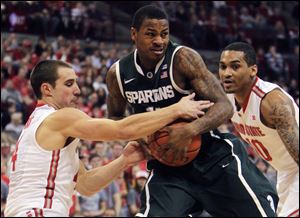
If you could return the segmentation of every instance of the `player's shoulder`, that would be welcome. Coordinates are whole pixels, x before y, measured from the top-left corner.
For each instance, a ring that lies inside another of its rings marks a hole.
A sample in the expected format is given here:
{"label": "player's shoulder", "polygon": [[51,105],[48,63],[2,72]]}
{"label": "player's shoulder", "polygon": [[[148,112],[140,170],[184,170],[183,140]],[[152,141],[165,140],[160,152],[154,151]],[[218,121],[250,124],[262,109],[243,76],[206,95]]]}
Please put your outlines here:
{"label": "player's shoulder", "polygon": [[293,104],[291,100],[281,89],[277,88],[269,92],[265,95],[261,102],[260,111],[262,113],[263,117],[267,118],[272,114],[276,113],[280,113],[280,111],[286,111],[286,110],[290,105],[291,110],[289,111],[292,111]]}
{"label": "player's shoulder", "polygon": [[279,88],[274,88],[274,89],[267,93],[266,94],[262,100],[262,103],[272,105],[280,103],[283,104],[291,103],[291,101],[289,97],[288,97],[286,93],[285,93],[278,87]]}
{"label": "player's shoulder", "polygon": [[50,124],[59,125],[66,125],[70,123],[73,123],[80,119],[87,117],[89,116],[82,111],[78,109],[70,107],[66,107],[61,109],[60,109],[49,115],[49,116],[44,120]]}
{"label": "player's shoulder", "polygon": [[197,51],[190,47],[184,46],[180,46],[178,49],[178,50],[175,55],[176,56],[186,57],[187,58],[191,56],[191,55],[195,55],[199,56],[199,53]]}

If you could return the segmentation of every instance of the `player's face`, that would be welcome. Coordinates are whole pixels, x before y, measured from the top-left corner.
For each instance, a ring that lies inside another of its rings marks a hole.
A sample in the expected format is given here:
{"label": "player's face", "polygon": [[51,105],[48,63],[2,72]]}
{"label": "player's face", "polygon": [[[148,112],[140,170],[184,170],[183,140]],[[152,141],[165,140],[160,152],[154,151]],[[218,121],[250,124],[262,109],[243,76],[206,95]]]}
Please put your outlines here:
{"label": "player's face", "polygon": [[257,69],[256,65],[250,66],[248,66],[244,58],[244,52],[240,51],[225,51],[223,52],[222,52],[219,64],[219,75],[223,86],[226,93],[237,93],[243,90],[248,87],[252,82],[253,77],[256,75]]}
{"label": "player's face", "polygon": [[70,68],[63,67],[59,67],[58,70],[58,78],[56,81],[56,85],[53,89],[51,93],[53,97],[58,108],[71,107],[77,107],[78,103],[78,99],[80,94],[80,90],[77,83],[77,75],[76,75],[74,70]]}
{"label": "player's face", "polygon": [[164,55],[169,41],[169,25],[168,20],[164,19],[145,19],[142,24],[138,32],[135,28],[131,28],[131,37],[135,44],[137,48],[139,55],[143,55],[141,57],[150,61],[155,62],[159,61]]}

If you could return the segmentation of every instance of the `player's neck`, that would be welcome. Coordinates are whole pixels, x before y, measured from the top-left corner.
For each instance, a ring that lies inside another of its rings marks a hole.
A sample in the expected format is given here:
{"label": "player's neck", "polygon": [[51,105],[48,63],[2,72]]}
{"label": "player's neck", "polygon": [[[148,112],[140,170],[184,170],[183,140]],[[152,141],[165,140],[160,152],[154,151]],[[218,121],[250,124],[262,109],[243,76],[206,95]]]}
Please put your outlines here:
{"label": "player's neck", "polygon": [[155,63],[145,59],[141,59],[139,53],[137,56],[137,61],[138,65],[142,68],[143,72],[147,72],[151,71],[150,72],[154,71],[154,70],[156,66],[157,62]]}
{"label": "player's neck", "polygon": [[48,105],[56,109],[56,110],[60,109],[60,107],[49,99],[45,98],[43,98],[37,101],[37,106],[40,105]]}
{"label": "player's neck", "polygon": [[255,84],[257,80],[256,77],[253,80],[246,85],[245,86],[244,88],[235,93],[235,98],[237,102],[240,105],[238,106],[243,106],[243,105],[247,100],[251,92],[253,87]]}

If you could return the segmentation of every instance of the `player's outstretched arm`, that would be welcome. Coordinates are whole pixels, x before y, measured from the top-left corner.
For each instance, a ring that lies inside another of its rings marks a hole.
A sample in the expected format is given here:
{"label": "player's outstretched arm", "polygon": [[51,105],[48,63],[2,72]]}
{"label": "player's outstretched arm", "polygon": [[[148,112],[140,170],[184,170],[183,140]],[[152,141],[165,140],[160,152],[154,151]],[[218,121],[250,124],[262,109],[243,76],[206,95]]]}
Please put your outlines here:
{"label": "player's outstretched arm", "polygon": [[299,165],[299,127],[295,118],[295,113],[299,113],[299,111],[294,111],[293,103],[281,90],[275,89],[266,95],[262,101],[261,106],[261,112],[264,119],[264,123],[268,126],[276,129],[279,135],[286,147],[288,151],[298,165]]}
{"label": "player's outstretched arm", "polygon": [[122,155],[113,161],[106,165],[95,168],[90,170],[86,170],[82,162],[80,162],[80,167],[76,186],[76,190],[83,195],[90,196],[96,193],[100,190],[108,185],[120,175],[120,173],[128,167],[136,164],[141,161],[145,158],[144,154],[137,142],[129,142],[124,149]]}
{"label": "player's outstretched arm", "polygon": [[212,105],[207,101],[193,101],[194,94],[184,97],[177,103],[165,108],[156,111],[148,112],[132,115],[121,120],[116,121],[108,119],[98,119],[90,117],[80,110],[73,108],[64,108],[59,110],[52,114],[46,119],[47,125],[44,125],[48,131],[46,133],[44,130],[45,136],[54,135],[58,138],[66,138],[70,137],[96,141],[111,140],[130,140],[145,137],[180,117],[187,118],[185,117],[195,118],[203,114],[203,110]]}

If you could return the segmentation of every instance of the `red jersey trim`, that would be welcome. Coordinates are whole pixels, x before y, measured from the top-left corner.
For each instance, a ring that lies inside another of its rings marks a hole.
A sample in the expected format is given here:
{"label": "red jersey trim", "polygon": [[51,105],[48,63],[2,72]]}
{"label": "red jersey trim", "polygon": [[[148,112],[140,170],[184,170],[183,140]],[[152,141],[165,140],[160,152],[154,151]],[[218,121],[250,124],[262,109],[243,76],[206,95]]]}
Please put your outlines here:
{"label": "red jersey trim", "polygon": [[38,104],[37,102],[36,107],[40,107],[46,105],[45,103],[41,102],[39,103]]}
{"label": "red jersey trim", "polygon": [[58,164],[60,157],[60,150],[56,150],[52,151],[52,158],[48,176],[47,180],[46,193],[44,197],[45,199],[44,204],[44,208],[52,208],[52,205],[55,188],[55,180],[57,173]]}
{"label": "red jersey trim", "polygon": [[35,216],[36,217],[44,217],[43,212],[43,210],[42,209],[34,208],[33,208]]}
{"label": "red jersey trim", "polygon": [[256,77],[255,81],[251,88],[251,90],[248,95],[242,107],[243,111],[244,113],[246,109],[249,102],[249,101],[253,87],[255,86],[258,80],[258,77]]}
{"label": "red jersey trim", "polygon": [[296,210],[287,216],[288,217],[299,217],[299,209]]}
{"label": "red jersey trim", "polygon": [[264,95],[259,92],[258,90],[254,89],[253,88],[253,92],[260,98],[263,98]]}

